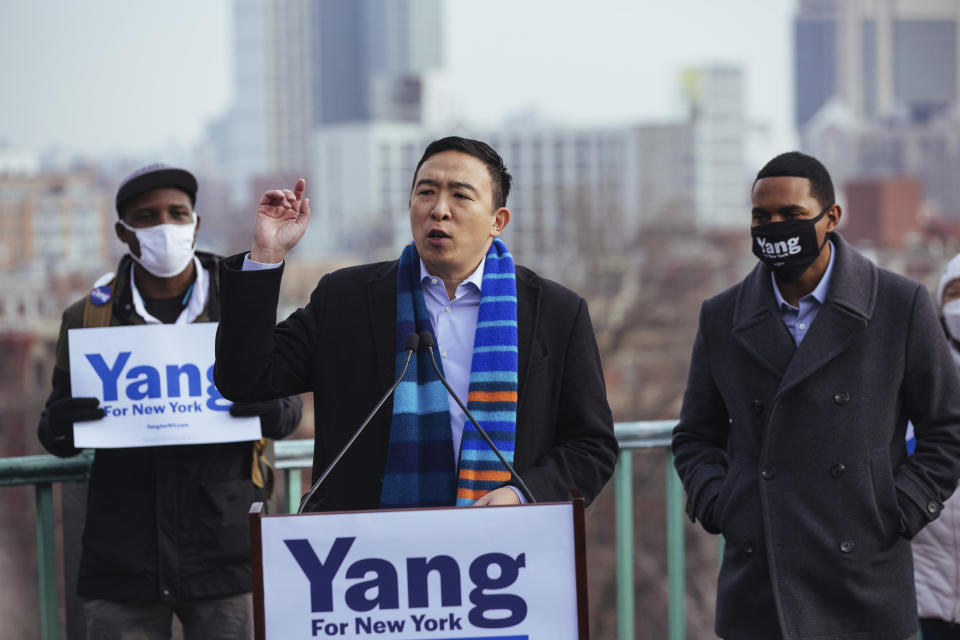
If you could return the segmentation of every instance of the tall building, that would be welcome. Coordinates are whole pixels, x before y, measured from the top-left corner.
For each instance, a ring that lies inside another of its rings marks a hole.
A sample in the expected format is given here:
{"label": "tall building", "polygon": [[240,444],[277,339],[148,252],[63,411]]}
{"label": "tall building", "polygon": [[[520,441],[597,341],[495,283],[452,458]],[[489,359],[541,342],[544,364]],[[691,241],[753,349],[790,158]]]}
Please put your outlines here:
{"label": "tall building", "polygon": [[252,176],[294,169],[307,171],[313,158],[312,135],[313,125],[310,30],[309,18],[313,5],[307,0],[233,0],[233,81],[234,95],[233,106],[223,119],[210,125],[207,136],[216,151],[210,159],[211,170],[230,180],[234,200],[237,204],[248,196],[248,182]]}
{"label": "tall building", "polygon": [[76,171],[56,174],[0,174],[0,270],[8,272],[89,273],[102,272],[112,261],[111,245],[113,216],[113,195],[110,188],[100,183],[98,176],[92,171]]}
{"label": "tall building", "polygon": [[844,105],[831,101],[805,126],[801,134],[802,148],[821,160],[828,168],[839,191],[838,196],[844,202],[846,183],[853,180],[910,177],[920,181],[925,210],[933,216],[960,219],[960,182],[956,179],[960,171],[960,109],[953,107],[939,113],[926,122],[879,122],[855,117]]}
{"label": "tall building", "polygon": [[333,253],[354,253],[368,257],[376,257],[380,251],[392,253],[395,247],[409,241],[409,222],[405,214],[414,169],[424,147],[430,139],[426,131],[419,124],[369,122],[332,125],[317,130],[314,182],[310,189],[311,221],[307,234],[295,249],[299,255],[317,256]]}
{"label": "tall building", "polygon": [[847,206],[857,214],[848,217],[843,230],[844,237],[852,242],[874,247],[903,249],[908,246],[911,235],[918,235],[922,227],[921,212],[921,185],[914,179],[888,178],[884,179],[865,179],[848,182],[846,186]]}
{"label": "tall building", "polygon": [[238,205],[248,200],[250,181],[256,176],[295,173],[312,176],[317,155],[315,130],[319,127],[349,123],[419,123],[429,115],[436,94],[434,73],[442,66],[443,25],[440,0],[362,0],[343,2],[336,0],[233,0],[234,106],[222,120],[212,124],[207,135],[216,150],[208,160],[211,172],[230,180],[234,203]]}
{"label": "tall building", "polygon": [[800,0],[795,23],[795,92],[797,125],[802,128],[833,97],[839,98],[858,118],[879,119],[894,118],[922,122],[951,105],[960,102],[960,4],[955,0]]}
{"label": "tall building", "polygon": [[637,157],[644,150],[636,143],[640,128],[626,126],[616,127],[568,128],[529,123],[492,131],[477,131],[474,137],[486,140],[499,151],[514,178],[509,206],[513,214],[506,238],[513,251],[533,267],[560,274],[570,265],[569,255],[613,253],[626,247],[635,240],[639,219],[637,215]]}
{"label": "tall building", "polygon": [[323,0],[313,5],[310,18],[313,41],[311,67],[314,113],[314,125],[380,121],[421,122],[427,73],[442,68],[443,54],[443,33],[440,0],[358,0],[350,2]]}
{"label": "tall building", "polygon": [[572,267],[569,254],[618,253],[634,247],[641,231],[651,227],[681,227],[709,231],[742,227],[747,219],[749,186],[743,140],[743,106],[741,73],[737,69],[712,67],[690,71],[685,78],[691,106],[689,119],[665,124],[567,128],[530,119],[491,129],[438,130],[416,124],[375,122],[330,125],[318,130],[315,180],[310,202],[314,213],[311,229],[298,248],[310,255],[348,251],[368,258],[393,257],[410,238],[407,204],[416,163],[428,141],[453,133],[486,141],[501,154],[515,181],[507,204],[513,214],[505,239],[527,264],[559,274]]}
{"label": "tall building", "polygon": [[691,110],[690,124],[692,128],[693,185],[695,224],[698,229],[722,229],[745,225],[748,197],[748,177],[745,169],[746,135],[742,71],[735,67],[714,66],[691,69],[684,72],[682,82]]}
{"label": "tall building", "polygon": [[[922,186],[922,210],[929,215],[960,218],[960,184],[955,177],[960,171],[960,3],[955,0],[801,0],[796,18],[796,115],[803,149],[821,159],[831,171],[843,201],[845,185],[850,181],[916,179]],[[870,200],[859,198],[862,207]]]}

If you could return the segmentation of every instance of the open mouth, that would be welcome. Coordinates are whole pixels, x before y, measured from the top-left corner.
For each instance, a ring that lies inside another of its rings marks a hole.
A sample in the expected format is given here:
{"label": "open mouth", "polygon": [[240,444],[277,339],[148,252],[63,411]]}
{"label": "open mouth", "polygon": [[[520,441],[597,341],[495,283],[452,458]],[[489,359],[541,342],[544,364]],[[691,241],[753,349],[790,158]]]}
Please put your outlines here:
{"label": "open mouth", "polygon": [[452,236],[438,229],[435,229],[428,232],[427,237],[431,239],[448,239]]}

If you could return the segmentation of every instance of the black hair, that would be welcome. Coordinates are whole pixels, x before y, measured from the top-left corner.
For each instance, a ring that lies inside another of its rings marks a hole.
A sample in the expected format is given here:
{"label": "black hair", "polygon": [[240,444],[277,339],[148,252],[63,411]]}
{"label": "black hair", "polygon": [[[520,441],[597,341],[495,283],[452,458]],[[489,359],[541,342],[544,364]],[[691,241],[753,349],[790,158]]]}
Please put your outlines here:
{"label": "black hair", "polygon": [[428,158],[439,153],[447,151],[457,151],[473,156],[484,162],[491,178],[493,189],[493,204],[495,209],[505,207],[511,186],[512,178],[507,170],[501,157],[494,149],[484,142],[457,136],[450,136],[431,142],[426,148],[415,170],[411,187],[411,193],[415,185],[417,175],[421,167]]}
{"label": "black hair", "polygon": [[810,183],[810,192],[824,210],[835,203],[835,194],[832,180],[829,173],[823,164],[815,158],[797,151],[792,151],[778,155],[768,162],[757,174],[754,184],[762,178],[773,177],[796,177],[808,179]]}

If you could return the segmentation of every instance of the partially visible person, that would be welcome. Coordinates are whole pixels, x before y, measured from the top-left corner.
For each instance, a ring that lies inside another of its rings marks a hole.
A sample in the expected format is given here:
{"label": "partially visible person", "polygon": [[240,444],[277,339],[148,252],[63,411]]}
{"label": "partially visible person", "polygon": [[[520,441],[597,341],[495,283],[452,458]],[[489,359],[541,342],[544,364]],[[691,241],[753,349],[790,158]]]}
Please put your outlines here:
{"label": "partially visible person", "polygon": [[[252,638],[251,566],[247,514],[251,502],[266,499],[261,441],[197,445],[98,449],[91,469],[77,589],[82,599],[87,639],[122,639],[165,640],[171,637],[172,616],[180,618],[186,640]],[[103,276],[89,296],[69,306],[63,315],[51,393],[37,428],[40,441],[50,453],[64,458],[78,454],[73,437],[73,423],[100,419],[105,415],[96,398],[73,398],[70,385],[68,331],[77,328],[219,321],[220,310],[219,257],[195,250],[200,219],[195,210],[197,180],[186,170],[158,164],[144,167],[127,178],[118,189],[116,235],[129,248],[114,274]],[[259,416],[263,437],[278,439],[290,434],[298,425],[303,404],[297,396],[264,402],[233,405],[233,415]]]}
{"label": "partially visible person", "polygon": [[[954,494],[944,505],[941,516],[917,534],[912,543],[919,615],[923,640],[960,640],[960,499]],[[947,264],[941,277],[937,292],[937,303],[940,310],[954,363],[960,368],[960,253]],[[911,437],[908,441],[909,450],[915,445],[915,440]]]}

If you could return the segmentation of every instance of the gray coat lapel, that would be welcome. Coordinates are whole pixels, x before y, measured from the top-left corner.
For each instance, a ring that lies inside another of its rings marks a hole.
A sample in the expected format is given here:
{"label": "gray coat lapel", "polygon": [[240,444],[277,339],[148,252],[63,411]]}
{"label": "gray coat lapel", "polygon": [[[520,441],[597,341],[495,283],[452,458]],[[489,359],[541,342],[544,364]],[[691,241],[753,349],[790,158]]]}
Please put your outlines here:
{"label": "gray coat lapel", "polygon": [[877,294],[878,278],[875,266],[850,248],[837,233],[831,237],[836,254],[832,276],[826,300],[788,367],[778,391],[779,396],[806,378],[845,350],[866,328],[873,312]]}
{"label": "gray coat lapel", "polygon": [[796,350],[794,341],[783,323],[776,305],[769,269],[759,263],[756,268],[747,276],[739,292],[734,313],[732,334],[737,343],[777,377],[782,378]]}
{"label": "gray coat lapel", "polygon": [[397,289],[396,285],[398,262],[387,263],[367,284],[368,297],[371,313],[371,336],[374,343],[377,356],[377,366],[381,385],[385,390],[392,384],[395,372],[396,348],[396,301]]}

